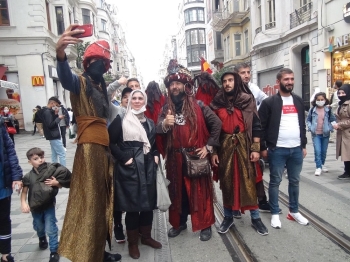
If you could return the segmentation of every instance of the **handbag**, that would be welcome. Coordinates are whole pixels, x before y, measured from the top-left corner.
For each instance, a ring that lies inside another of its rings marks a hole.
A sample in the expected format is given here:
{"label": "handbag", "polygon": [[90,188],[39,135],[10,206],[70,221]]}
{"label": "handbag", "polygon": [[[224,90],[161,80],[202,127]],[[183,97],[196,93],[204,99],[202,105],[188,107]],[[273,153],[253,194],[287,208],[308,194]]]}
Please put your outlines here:
{"label": "handbag", "polygon": [[15,127],[11,127],[7,126],[7,124],[5,124],[6,126],[7,131],[9,134],[13,134],[12,135],[17,133],[16,128]]}
{"label": "handbag", "polygon": [[181,150],[183,158],[183,162],[186,168],[185,173],[186,176],[190,178],[198,178],[208,176],[211,174],[211,169],[209,161],[207,157],[201,159],[198,155],[192,155],[187,152],[185,148],[182,148]]}
{"label": "handbag", "polygon": [[169,180],[165,178],[164,174],[163,173],[162,166],[160,163],[159,168],[160,169],[157,173],[156,181],[157,183],[157,206],[159,210],[164,212],[168,210],[171,204],[171,201],[169,195],[168,188],[167,188],[170,183],[170,181]]}

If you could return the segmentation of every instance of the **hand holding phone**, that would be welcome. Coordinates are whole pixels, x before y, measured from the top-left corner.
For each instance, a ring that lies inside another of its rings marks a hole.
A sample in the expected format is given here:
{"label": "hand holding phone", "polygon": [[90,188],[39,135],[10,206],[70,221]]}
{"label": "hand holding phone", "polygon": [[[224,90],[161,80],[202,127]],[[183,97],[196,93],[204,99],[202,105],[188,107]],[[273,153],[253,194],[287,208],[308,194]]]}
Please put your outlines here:
{"label": "hand holding phone", "polygon": [[71,36],[78,38],[82,38],[92,36],[93,32],[93,25],[91,24],[87,24],[83,25],[72,27],[72,31],[77,30],[75,29],[84,30],[84,33],[80,33],[74,34]]}

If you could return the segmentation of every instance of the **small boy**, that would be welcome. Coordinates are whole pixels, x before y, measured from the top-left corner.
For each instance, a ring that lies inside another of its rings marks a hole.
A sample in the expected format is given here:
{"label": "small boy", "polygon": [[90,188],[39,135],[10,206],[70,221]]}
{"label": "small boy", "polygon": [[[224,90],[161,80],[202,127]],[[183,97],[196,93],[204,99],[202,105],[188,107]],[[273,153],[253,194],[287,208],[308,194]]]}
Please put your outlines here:
{"label": "small boy", "polygon": [[[65,167],[57,163],[45,163],[44,151],[36,147],[31,149],[26,153],[29,163],[33,166],[32,170],[23,177],[23,189],[21,195],[21,206],[22,212],[27,213],[31,212],[33,219],[33,226],[39,238],[39,248],[43,250],[48,248],[48,244],[46,234],[49,236],[50,253],[50,258],[49,262],[55,262],[59,261],[60,257],[57,252],[58,246],[58,233],[57,220],[55,214],[55,205],[56,201],[55,197],[58,193],[58,189],[62,187],[70,187],[71,172]],[[28,200],[29,206],[26,202],[27,194],[28,192]]]}

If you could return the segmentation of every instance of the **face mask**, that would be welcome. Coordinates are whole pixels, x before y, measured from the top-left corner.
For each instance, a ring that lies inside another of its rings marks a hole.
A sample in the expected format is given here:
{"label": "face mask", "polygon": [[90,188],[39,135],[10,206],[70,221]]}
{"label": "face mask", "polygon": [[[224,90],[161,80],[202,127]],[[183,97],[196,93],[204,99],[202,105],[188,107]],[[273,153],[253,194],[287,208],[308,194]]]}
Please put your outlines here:
{"label": "face mask", "polygon": [[55,106],[51,108],[54,110],[57,110],[59,108]]}
{"label": "face mask", "polygon": [[90,64],[86,71],[87,71],[88,74],[94,81],[99,82],[100,80],[100,79],[105,72],[106,71],[104,63],[102,59],[100,59]]}
{"label": "face mask", "polygon": [[338,97],[341,102],[345,102],[347,100],[347,96],[338,96]]}
{"label": "face mask", "polygon": [[316,105],[322,107],[325,105],[325,101],[316,101]]}
{"label": "face mask", "polygon": [[9,111],[10,110],[5,109],[4,112],[5,113],[7,114]]}

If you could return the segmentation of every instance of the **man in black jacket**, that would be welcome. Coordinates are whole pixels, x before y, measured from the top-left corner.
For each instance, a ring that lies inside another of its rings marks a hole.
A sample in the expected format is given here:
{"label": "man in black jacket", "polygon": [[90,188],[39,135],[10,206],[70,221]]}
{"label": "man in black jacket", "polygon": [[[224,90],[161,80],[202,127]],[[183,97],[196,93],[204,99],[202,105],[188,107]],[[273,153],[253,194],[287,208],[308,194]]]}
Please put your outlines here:
{"label": "man in black jacket", "polygon": [[299,183],[300,179],[300,173],[302,169],[303,159],[306,155],[306,146],[307,140],[306,136],[305,117],[303,100],[292,92],[294,87],[294,74],[292,70],[288,68],[282,68],[277,75],[276,83],[279,85],[279,93],[263,100],[259,110],[263,133],[261,143],[262,157],[268,157],[270,171],[269,194],[269,200],[272,216],[270,225],[274,228],[281,228],[281,223],[279,217],[279,210],[278,201],[279,187],[282,177],[285,165],[287,169],[289,183],[288,187],[289,199],[289,213],[287,218],[295,221],[303,225],[307,225],[309,221],[298,212]]}
{"label": "man in black jacket", "polygon": [[47,107],[42,108],[41,116],[43,123],[43,127],[45,138],[50,141],[51,149],[52,163],[56,163],[58,157],[58,161],[61,165],[66,166],[66,155],[61,138],[61,134],[60,130],[59,123],[64,117],[64,115],[58,115],[60,100],[56,97],[51,97],[48,102]]}

